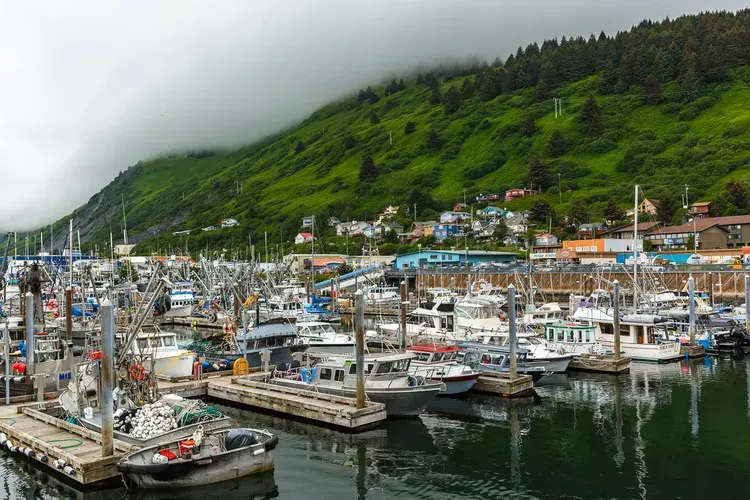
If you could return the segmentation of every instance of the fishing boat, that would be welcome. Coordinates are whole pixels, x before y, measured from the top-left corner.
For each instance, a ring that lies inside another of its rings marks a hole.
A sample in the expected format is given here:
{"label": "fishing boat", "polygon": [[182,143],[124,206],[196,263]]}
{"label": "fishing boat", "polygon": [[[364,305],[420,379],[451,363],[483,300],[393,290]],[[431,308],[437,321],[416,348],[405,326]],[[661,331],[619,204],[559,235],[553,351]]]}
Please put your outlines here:
{"label": "fishing boat", "polygon": [[529,325],[534,325],[548,321],[561,320],[564,318],[564,314],[559,304],[555,302],[546,303],[529,311],[524,313],[522,320],[522,323]]}
{"label": "fishing boat", "polygon": [[429,380],[439,381],[445,384],[446,389],[438,395],[453,395],[465,393],[477,382],[480,372],[456,361],[457,356],[461,351],[460,347],[448,345],[420,344],[408,347],[406,351],[415,353],[416,357],[411,361],[410,372],[416,376],[421,376]]}
{"label": "fishing boat", "polygon": [[143,359],[146,364],[153,362],[153,371],[157,374],[176,378],[183,377],[189,377],[193,371],[193,364],[196,358],[195,353],[177,346],[177,337],[175,333],[158,331],[147,333],[139,333],[136,338],[136,342],[131,344],[130,351],[135,357]]}
{"label": "fishing boat", "polygon": [[[510,350],[508,346],[490,345],[470,343],[461,346],[466,350],[458,355],[457,360],[465,365],[481,372],[510,372]],[[522,373],[536,375],[541,375],[547,372],[543,365],[528,365],[526,362],[529,351],[522,348],[516,348],[517,369],[518,373]]]}
{"label": "fishing boat", "polygon": [[501,287],[492,285],[487,283],[480,283],[478,292],[472,292],[472,296],[491,301],[499,308],[503,307],[507,302],[507,298],[505,294],[505,290]]}
{"label": "fishing boat", "polygon": [[193,283],[189,281],[176,281],[172,283],[171,290],[169,294],[170,300],[170,309],[163,315],[166,317],[187,317],[191,315],[193,311],[194,301]]}
{"label": "fishing boat", "polygon": [[600,343],[596,340],[597,331],[595,326],[591,324],[569,321],[558,320],[541,323],[544,329],[543,337],[549,345],[559,352],[563,352],[577,354],[596,354],[605,353]]}
{"label": "fishing boat", "polygon": [[338,333],[326,322],[300,322],[296,324],[298,336],[297,345],[306,346],[308,351],[312,352],[330,354],[352,354],[355,350],[355,340],[351,335],[344,333]]}
{"label": "fishing boat", "polygon": [[190,438],[177,439],[172,441],[147,447],[127,455],[117,462],[117,469],[140,488],[151,489],[196,487],[239,478],[273,469],[275,450],[279,438],[266,431],[248,428],[236,428],[210,431],[203,435],[201,428]]}
{"label": "fishing boat", "polygon": [[[410,373],[410,365],[415,353],[388,353],[364,356],[365,391],[367,396],[371,401],[385,404],[387,416],[411,417],[420,415],[425,409],[428,403],[446,387],[443,383],[430,380]],[[312,366],[291,368],[281,366],[268,381],[278,385],[352,398],[356,397],[356,362],[354,357],[346,356],[333,356],[317,360]]]}
{"label": "fishing boat", "polygon": [[[436,339],[456,340],[464,337],[457,332],[454,310],[455,304],[450,300],[443,300],[429,301],[422,304],[409,313],[406,320],[406,337],[412,337],[417,336]],[[382,323],[377,326],[384,336],[396,337],[400,329],[400,325],[397,321],[392,323]]]}
{"label": "fishing boat", "polygon": [[[556,349],[549,346],[534,332],[518,332],[516,336],[517,338],[517,346],[522,348],[527,351],[523,364],[523,369],[541,367],[545,372],[552,373],[564,373],[575,356],[568,353],[560,352]],[[500,333],[484,332],[472,336],[474,343],[483,346],[496,346],[509,347],[509,333]],[[465,347],[473,343],[460,344]]]}
{"label": "fishing boat", "polygon": [[458,330],[468,335],[473,332],[488,331],[508,331],[508,322],[501,310],[496,301],[490,300],[480,296],[473,296],[455,304],[454,308]]}

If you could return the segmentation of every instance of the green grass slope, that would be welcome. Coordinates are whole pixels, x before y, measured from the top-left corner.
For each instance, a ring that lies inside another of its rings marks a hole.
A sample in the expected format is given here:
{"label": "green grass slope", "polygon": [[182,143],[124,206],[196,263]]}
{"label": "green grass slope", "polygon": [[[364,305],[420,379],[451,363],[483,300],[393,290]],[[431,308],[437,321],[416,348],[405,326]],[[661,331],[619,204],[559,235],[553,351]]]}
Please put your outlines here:
{"label": "green grass slope", "polygon": [[[129,232],[134,239],[166,238],[175,230],[201,228],[233,215],[242,223],[239,230],[217,232],[215,238],[242,243],[248,234],[258,241],[265,231],[288,240],[296,234],[301,217],[312,214],[352,219],[372,218],[387,204],[418,203],[417,211],[426,216],[468,196],[528,185],[529,158],[540,151],[556,179],[559,171],[563,193],[561,206],[556,182],[541,194],[562,214],[574,199],[586,200],[595,216],[611,195],[629,207],[633,183],[640,183],[646,194],[668,187],[680,192],[683,184],[690,184],[692,196],[713,197],[731,178],[749,180],[750,120],[750,69],[734,70],[731,81],[710,87],[703,108],[687,114],[688,106],[669,101],[669,85],[663,89],[665,98],[660,106],[644,106],[640,88],[626,94],[597,97],[603,113],[603,134],[595,140],[587,139],[579,107],[597,85],[597,76],[558,89],[553,94],[563,100],[563,115],[555,119],[552,99],[535,104],[532,88],[482,103],[477,97],[464,101],[457,112],[447,116],[443,106],[428,103],[431,90],[410,80],[407,89],[371,105],[348,99],[322,108],[297,127],[273,139],[232,152],[218,152],[198,160],[181,155],[147,161],[130,168],[78,212],[100,222],[90,224],[92,240],[107,241],[111,225],[103,225],[113,216],[116,235],[120,229],[118,200],[123,195],[128,213]],[[545,151],[551,133],[560,129],[568,144],[568,152],[557,158],[547,158]],[[373,183],[361,183],[358,178],[363,155],[371,155],[380,173]],[[530,114],[536,117],[537,131],[529,138],[520,131],[522,121]],[[109,213],[85,213],[97,204],[99,195],[112,201]],[[427,135],[434,130],[442,137],[442,147],[434,150],[426,147]],[[403,129],[409,120],[416,125],[416,132],[407,135]],[[507,206],[524,209],[531,200],[520,200]],[[461,84],[462,78],[442,83],[442,89]],[[294,152],[299,140],[305,144],[304,152]],[[373,111],[381,122],[370,123]]]}

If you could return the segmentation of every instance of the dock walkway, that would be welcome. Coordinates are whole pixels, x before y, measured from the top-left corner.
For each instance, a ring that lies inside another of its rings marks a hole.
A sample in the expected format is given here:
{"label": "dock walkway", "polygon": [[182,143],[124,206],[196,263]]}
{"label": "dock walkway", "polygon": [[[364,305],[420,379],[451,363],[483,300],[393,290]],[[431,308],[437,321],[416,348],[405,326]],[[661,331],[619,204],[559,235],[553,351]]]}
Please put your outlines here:
{"label": "dock walkway", "polygon": [[[47,414],[42,411],[46,403],[35,403],[0,406],[0,429],[14,445],[32,449],[34,453],[32,460],[40,461],[42,456],[46,457],[45,465],[52,467],[53,460],[63,461],[72,468],[71,474],[65,474],[81,484],[91,484],[120,476],[116,468],[116,462],[124,453],[136,450],[136,446],[114,439],[114,455],[102,458],[101,435],[97,433]],[[51,405],[57,402],[46,402]]]}
{"label": "dock walkway", "polygon": [[354,430],[380,422],[386,418],[385,406],[379,403],[367,402],[365,408],[357,409],[354,399],[275,385],[247,378],[240,377],[228,380],[223,378],[210,381],[207,386],[207,396],[214,398],[281,413],[347,429]]}

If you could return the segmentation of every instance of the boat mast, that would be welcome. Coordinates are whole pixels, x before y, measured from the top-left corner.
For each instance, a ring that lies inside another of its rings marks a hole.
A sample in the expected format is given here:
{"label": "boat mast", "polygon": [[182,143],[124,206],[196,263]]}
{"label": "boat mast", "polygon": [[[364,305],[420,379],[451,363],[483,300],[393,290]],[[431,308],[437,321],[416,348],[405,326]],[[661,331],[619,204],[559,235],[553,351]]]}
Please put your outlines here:
{"label": "boat mast", "polygon": [[314,293],[315,277],[314,259],[315,253],[314,254],[315,234],[314,236],[315,228],[315,217],[313,214],[311,225],[311,236],[312,234],[311,243],[311,295]]}
{"label": "boat mast", "polygon": [[638,249],[637,247],[638,243],[637,229],[638,221],[638,190],[639,186],[635,184],[634,213],[633,243],[634,258],[633,277],[633,295],[634,307],[637,313],[637,295],[638,281],[637,283]]}

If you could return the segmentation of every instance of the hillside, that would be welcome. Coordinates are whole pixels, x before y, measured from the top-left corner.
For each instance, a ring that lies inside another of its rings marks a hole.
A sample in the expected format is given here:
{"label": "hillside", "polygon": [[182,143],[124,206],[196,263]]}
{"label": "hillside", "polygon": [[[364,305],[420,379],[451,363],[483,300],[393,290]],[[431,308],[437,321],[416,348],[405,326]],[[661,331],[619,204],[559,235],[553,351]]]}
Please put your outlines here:
{"label": "hillside", "polygon": [[[128,168],[85,205],[55,223],[56,245],[61,245],[70,216],[88,246],[108,244],[110,230],[121,242],[122,198],[125,204],[129,234],[142,254],[171,247],[244,246],[250,238],[259,243],[267,230],[269,242],[290,241],[298,231],[301,217],[316,214],[319,218],[372,219],[386,204],[417,206],[418,219],[434,218],[435,212],[481,193],[498,193],[510,188],[542,184],[540,197],[551,204],[557,216],[567,214],[576,199],[584,203],[590,220],[602,219],[605,204],[613,198],[623,209],[632,205],[632,184],[639,183],[647,196],[678,198],[688,183],[692,199],[716,200],[718,209],[730,214],[749,210],[742,196],[727,196],[726,185],[738,179],[746,191],[750,171],[750,11],[689,16],[657,23],[647,21],[617,36],[551,40],[532,45],[490,66],[472,63],[375,86],[319,109],[296,127],[235,151],[192,151],[144,161]],[[207,232],[193,231],[189,241],[171,232],[218,224],[225,217],[234,217],[241,223],[237,228]],[[533,201],[529,198],[502,205],[512,208],[528,208]],[[553,98],[562,100],[562,115],[556,118]],[[538,155],[543,165],[530,173],[530,162]],[[414,216],[402,210],[400,220],[407,224]]]}

